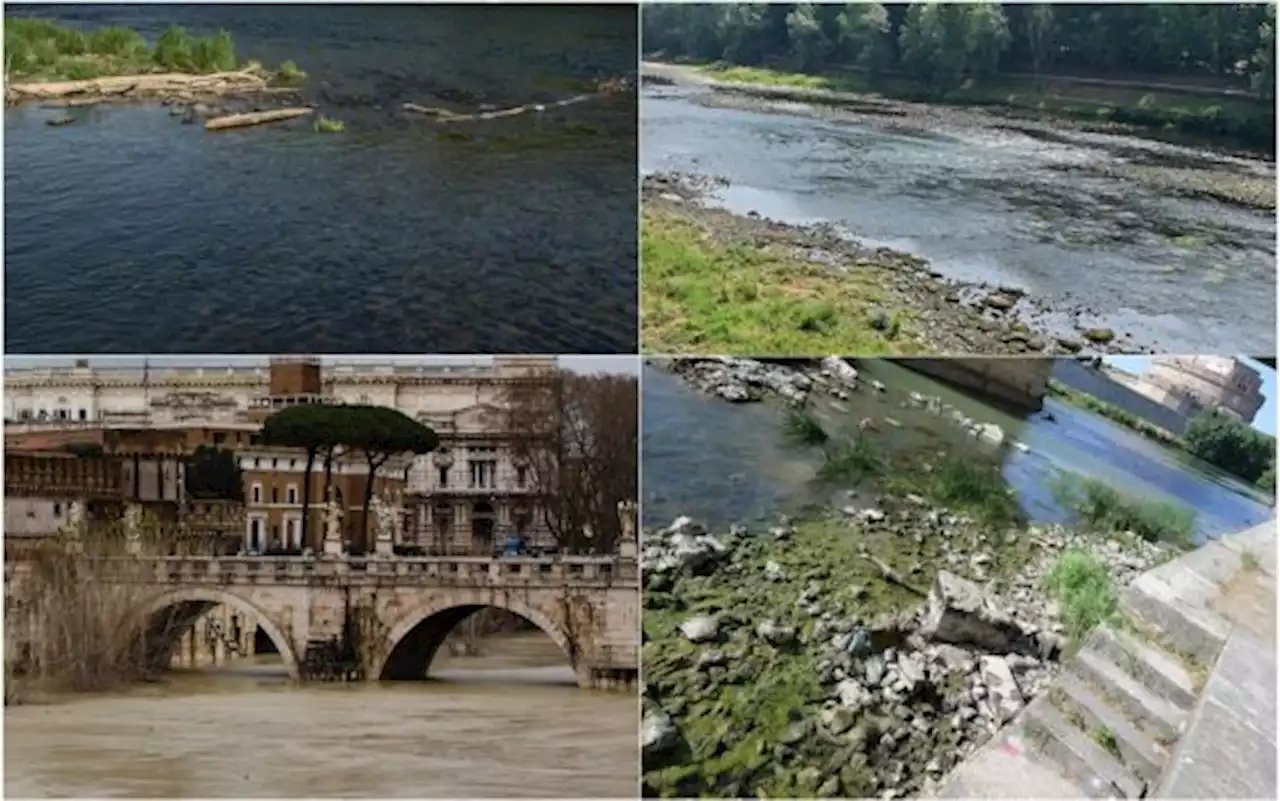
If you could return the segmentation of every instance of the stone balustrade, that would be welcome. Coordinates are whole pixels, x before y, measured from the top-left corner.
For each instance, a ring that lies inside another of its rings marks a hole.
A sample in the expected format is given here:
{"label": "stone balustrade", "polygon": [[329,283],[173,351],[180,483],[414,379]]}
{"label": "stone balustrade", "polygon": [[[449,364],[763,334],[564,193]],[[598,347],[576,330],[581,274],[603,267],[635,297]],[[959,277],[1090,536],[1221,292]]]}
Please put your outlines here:
{"label": "stone balustrade", "polygon": [[442,557],[344,558],[245,556],[227,557],[178,556],[151,558],[105,557],[93,560],[100,566],[99,576],[117,575],[121,581],[136,583],[213,585],[256,584],[284,584],[291,585],[334,584],[351,585],[376,584],[485,587],[576,586],[590,587],[639,586],[638,561],[614,556],[489,558],[485,557]]}

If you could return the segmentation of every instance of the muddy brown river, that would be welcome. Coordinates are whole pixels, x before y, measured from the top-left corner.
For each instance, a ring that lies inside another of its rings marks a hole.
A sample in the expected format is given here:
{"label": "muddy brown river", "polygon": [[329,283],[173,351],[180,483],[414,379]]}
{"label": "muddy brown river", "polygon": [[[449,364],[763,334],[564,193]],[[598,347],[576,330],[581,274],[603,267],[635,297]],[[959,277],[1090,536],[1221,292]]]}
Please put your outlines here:
{"label": "muddy brown river", "polygon": [[493,637],[480,657],[436,659],[432,683],[289,686],[278,663],[241,660],[225,668],[171,672],[162,683],[113,694],[59,698],[51,703],[7,708],[4,723],[4,793],[9,797],[635,797],[638,793],[638,701],[633,693],[609,693],[578,689],[558,647],[540,633]]}

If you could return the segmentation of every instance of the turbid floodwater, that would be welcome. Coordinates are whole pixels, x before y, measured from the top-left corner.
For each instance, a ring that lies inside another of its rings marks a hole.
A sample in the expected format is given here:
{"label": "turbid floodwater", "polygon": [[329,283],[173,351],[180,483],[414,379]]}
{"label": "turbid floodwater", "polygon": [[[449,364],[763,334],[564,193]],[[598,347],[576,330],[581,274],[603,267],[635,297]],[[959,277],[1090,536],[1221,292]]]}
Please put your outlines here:
{"label": "turbid floodwater", "polygon": [[[1276,342],[1275,213],[1207,198],[1176,197],[1158,188],[1161,171],[1199,174],[1215,181],[1275,179],[1275,163],[1152,141],[1129,135],[1056,131],[1050,136],[972,123],[973,113],[929,116],[927,124],[880,114],[822,110],[806,104],[722,95],[703,84],[679,81],[674,85],[645,84],[642,96],[642,170],[684,172],[724,177],[730,184],[712,200],[736,213],[754,212],[794,224],[832,223],[863,241],[923,256],[949,278],[1019,287],[1050,308],[1039,322],[1050,331],[1100,326],[1131,335],[1135,346],[1161,352],[1273,352]],[[1134,168],[1156,178],[1141,182],[1122,176]]]}
{"label": "turbid floodwater", "polygon": [[[1054,491],[1064,473],[1101,480],[1126,493],[1181,503],[1196,512],[1199,538],[1237,531],[1270,518],[1269,497],[1211,465],[1170,450],[1104,418],[1047,397],[1043,411],[1021,416],[994,406],[886,360],[865,360],[855,363],[864,381],[880,380],[888,389],[882,395],[864,389],[841,401],[814,396],[813,411],[834,438],[854,436],[863,417],[879,421],[878,446],[907,451],[924,445],[998,461],[1029,519],[1044,523],[1069,522],[1070,514],[1059,503]],[[785,433],[785,409],[777,402],[734,405],[701,393],[664,370],[647,367],[643,379],[643,512],[645,525],[665,525],[681,514],[718,526],[801,512],[807,507],[827,504],[846,487],[817,478],[823,452],[794,444]],[[1008,439],[1026,446],[995,449],[981,445],[945,418],[903,402],[911,391],[940,398],[976,421],[1000,425]],[[888,416],[902,425],[894,429],[881,421]]]}
{"label": "turbid floodwater", "polygon": [[431,673],[437,681],[417,683],[289,686],[280,664],[232,662],[229,668],[167,673],[165,682],[122,693],[64,698],[53,704],[12,707],[5,710],[4,792],[8,797],[634,797],[638,787],[638,704],[634,693],[608,693],[579,689],[561,651],[540,632],[490,637],[481,657],[439,657]]}
{"label": "turbid floodwater", "polygon": [[152,40],[171,23],[203,36],[224,28],[234,36],[238,56],[274,66],[291,59],[309,74],[303,98],[347,126],[340,134],[316,134],[309,119],[215,134],[181,123],[159,104],[70,109],[74,123],[50,128],[45,122],[63,112],[26,104],[4,114],[6,347],[10,353],[266,352],[611,353],[636,350],[636,94],[628,92],[538,114],[447,126],[399,111],[404,101],[463,110],[549,102],[586,92],[600,79],[635,75],[636,10],[627,6],[219,5],[113,5],[6,6],[5,13],[45,17],[86,29],[122,24]]}

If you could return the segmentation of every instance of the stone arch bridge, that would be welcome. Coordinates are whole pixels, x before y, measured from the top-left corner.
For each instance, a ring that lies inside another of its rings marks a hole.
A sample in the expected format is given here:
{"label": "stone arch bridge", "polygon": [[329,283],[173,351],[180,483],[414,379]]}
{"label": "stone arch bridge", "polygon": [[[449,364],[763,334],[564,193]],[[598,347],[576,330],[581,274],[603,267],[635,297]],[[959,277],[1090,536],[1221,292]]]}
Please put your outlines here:
{"label": "stone arch bridge", "polygon": [[273,641],[293,679],[305,679],[304,660],[311,644],[347,638],[354,627],[361,633],[353,647],[364,677],[371,679],[422,679],[449,631],[471,614],[485,607],[507,610],[533,623],[561,648],[583,687],[615,687],[633,684],[638,672],[640,633],[639,577],[636,559],[614,556],[541,558],[434,557],[420,558],[177,557],[103,559],[95,573],[103,580],[136,588],[123,596],[136,606],[150,658],[163,665],[184,633],[206,612],[221,604],[251,620]]}

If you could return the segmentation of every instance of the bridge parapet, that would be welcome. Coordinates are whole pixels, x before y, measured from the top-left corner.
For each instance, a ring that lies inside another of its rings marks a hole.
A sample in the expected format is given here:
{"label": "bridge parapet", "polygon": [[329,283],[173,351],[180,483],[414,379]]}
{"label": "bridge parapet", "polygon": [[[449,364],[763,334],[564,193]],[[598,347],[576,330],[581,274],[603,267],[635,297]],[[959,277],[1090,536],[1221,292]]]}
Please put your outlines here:
{"label": "bridge parapet", "polygon": [[603,588],[621,586],[639,586],[638,561],[617,557],[508,558],[462,557],[417,557],[328,559],[301,557],[223,557],[179,556],[175,557],[105,557],[98,560],[102,576],[119,576],[119,580],[138,583],[215,585],[258,584],[361,586],[375,584],[510,588],[575,586]]}

